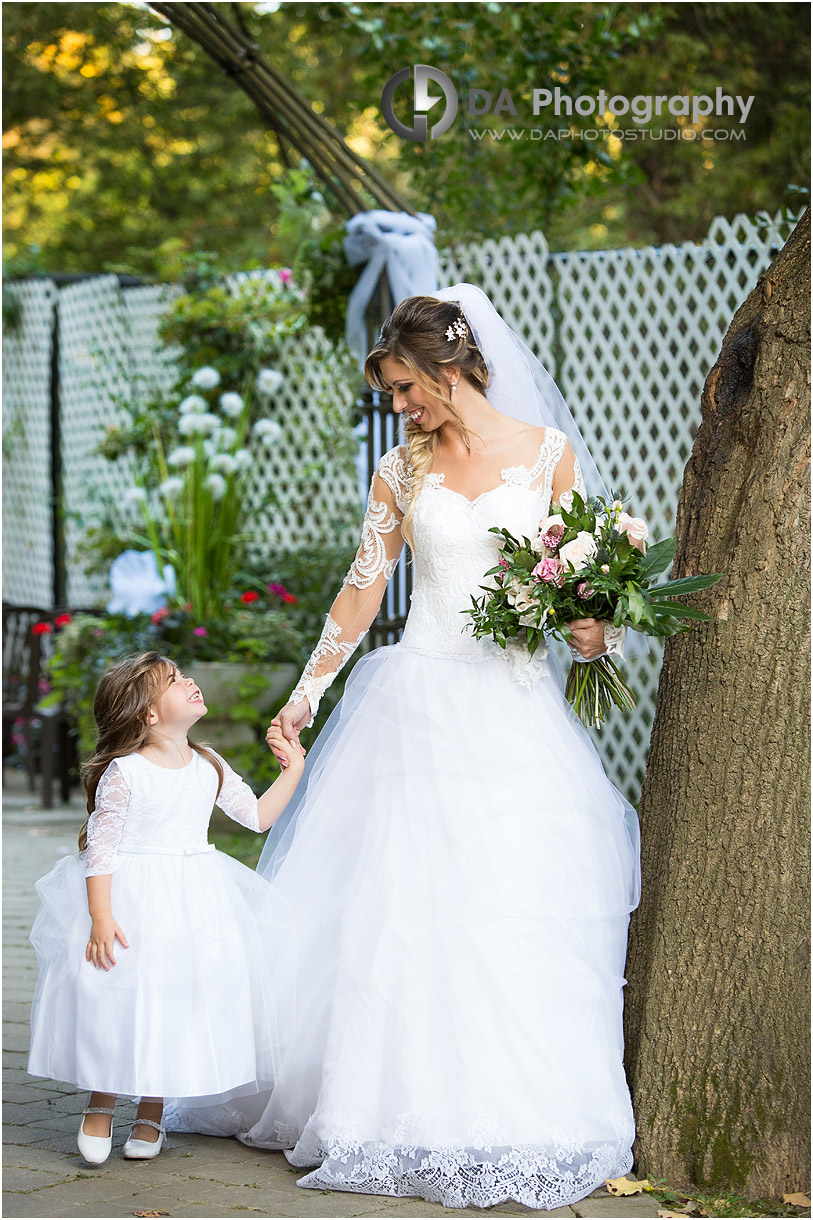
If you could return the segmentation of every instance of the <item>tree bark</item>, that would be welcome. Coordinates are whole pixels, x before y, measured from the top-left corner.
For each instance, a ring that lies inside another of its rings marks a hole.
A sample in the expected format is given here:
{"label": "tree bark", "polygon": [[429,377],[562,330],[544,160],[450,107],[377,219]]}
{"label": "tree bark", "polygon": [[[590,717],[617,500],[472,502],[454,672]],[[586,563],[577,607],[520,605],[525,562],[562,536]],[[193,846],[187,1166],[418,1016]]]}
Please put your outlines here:
{"label": "tree bark", "polygon": [[721,572],[725,578],[689,602],[710,613],[712,621],[667,641],[640,812],[642,843],[642,901],[631,919],[625,1007],[626,1066],[636,1115],[636,1171],[681,1188],[731,1189],[753,1198],[809,1187],[810,975],[809,781],[810,479],[810,210],[737,312],[703,390],[701,423],[686,470],[678,508],[674,576]]}

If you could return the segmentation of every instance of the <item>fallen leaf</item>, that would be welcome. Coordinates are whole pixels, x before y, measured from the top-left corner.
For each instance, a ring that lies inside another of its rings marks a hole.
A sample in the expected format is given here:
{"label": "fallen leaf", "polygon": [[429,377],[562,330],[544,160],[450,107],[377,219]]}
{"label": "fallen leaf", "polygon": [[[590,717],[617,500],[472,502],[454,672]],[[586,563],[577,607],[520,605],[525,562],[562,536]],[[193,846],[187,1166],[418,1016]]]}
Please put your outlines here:
{"label": "fallen leaf", "polygon": [[141,1218],[153,1218],[172,1215],[166,1211],[152,1210],[147,1211],[134,1211],[133,1216]]}
{"label": "fallen leaf", "polygon": [[606,1179],[605,1184],[609,1193],[618,1196],[625,1196],[638,1193],[645,1189],[645,1183],[624,1177],[616,1179]]}
{"label": "fallen leaf", "polygon": [[781,1200],[785,1203],[800,1207],[811,1207],[811,1199],[809,1195],[799,1192],[794,1193],[784,1193]]}
{"label": "fallen leaf", "polygon": [[658,1209],[657,1213],[657,1217],[669,1218],[669,1220],[676,1220],[680,1217],[684,1217],[687,1213],[683,1212],[679,1212],[662,1209]]}

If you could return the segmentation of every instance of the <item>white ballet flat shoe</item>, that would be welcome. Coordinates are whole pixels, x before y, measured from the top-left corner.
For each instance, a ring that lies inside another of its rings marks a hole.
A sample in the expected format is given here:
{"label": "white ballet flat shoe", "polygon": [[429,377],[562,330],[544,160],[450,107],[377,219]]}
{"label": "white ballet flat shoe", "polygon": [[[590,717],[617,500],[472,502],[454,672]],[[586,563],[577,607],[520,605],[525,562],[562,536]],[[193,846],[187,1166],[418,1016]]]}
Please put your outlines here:
{"label": "white ballet flat shoe", "polygon": [[[102,1164],[108,1159],[112,1146],[112,1134],[114,1109],[105,1107],[91,1107],[83,1111],[80,1127],[77,1137],[77,1144],[78,1150],[84,1159],[91,1164]],[[85,1115],[103,1112],[111,1117],[110,1134],[106,1137],[91,1136],[84,1132],[84,1125]]]}
{"label": "white ballet flat shoe", "polygon": [[151,1120],[143,1119],[137,1119],[133,1124],[133,1130],[135,1126],[144,1125],[152,1127],[159,1132],[158,1140],[153,1142],[137,1139],[130,1137],[126,1142],[123,1149],[123,1158],[128,1159],[153,1159],[159,1155],[165,1139],[165,1130],[162,1125]]}

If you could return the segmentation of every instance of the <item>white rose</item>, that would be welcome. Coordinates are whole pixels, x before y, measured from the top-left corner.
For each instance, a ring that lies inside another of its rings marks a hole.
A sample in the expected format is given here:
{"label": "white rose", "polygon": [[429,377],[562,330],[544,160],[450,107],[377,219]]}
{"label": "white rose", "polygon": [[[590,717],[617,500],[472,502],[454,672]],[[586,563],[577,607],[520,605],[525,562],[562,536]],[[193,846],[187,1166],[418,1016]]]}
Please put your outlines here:
{"label": "white rose", "polygon": [[643,552],[645,548],[645,541],[648,535],[648,528],[646,523],[643,519],[631,516],[623,511],[619,516],[617,525],[618,531],[626,533],[630,543]]}
{"label": "white rose", "polygon": [[577,572],[584,568],[590,558],[595,555],[597,548],[597,539],[590,531],[580,531],[575,538],[559,550],[559,557],[563,564],[572,566],[573,570]]}

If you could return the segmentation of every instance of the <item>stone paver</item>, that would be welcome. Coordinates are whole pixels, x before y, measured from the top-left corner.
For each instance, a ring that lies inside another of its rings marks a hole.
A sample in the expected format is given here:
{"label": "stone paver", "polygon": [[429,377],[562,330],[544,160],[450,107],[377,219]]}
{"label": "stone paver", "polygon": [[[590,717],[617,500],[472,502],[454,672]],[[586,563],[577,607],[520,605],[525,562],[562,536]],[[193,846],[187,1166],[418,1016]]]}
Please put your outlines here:
{"label": "stone paver", "polygon": [[[303,1171],[292,1168],[282,1154],[248,1149],[236,1141],[173,1133],[155,1163],[126,1162],[119,1155],[136,1107],[130,1102],[118,1102],[112,1157],[101,1167],[88,1166],[76,1151],[75,1134],[87,1095],[66,1084],[31,1077],[25,1072],[29,1031],[29,1007],[37,976],[35,955],[27,937],[36,909],[35,880],[48,871],[62,854],[74,850],[77,833],[86,813],[77,794],[69,806],[43,812],[27,794],[16,775],[7,776],[3,815],[3,1217],[131,1217],[138,1212],[164,1212],[173,1217],[234,1218],[242,1214],[251,1217],[432,1217],[461,1215],[459,1211],[413,1199],[300,1189],[295,1183]],[[542,1213],[512,1202],[490,1209],[502,1216],[612,1217],[616,1220],[657,1215],[658,1203],[650,1196],[616,1200],[602,1188],[575,1205]]]}

